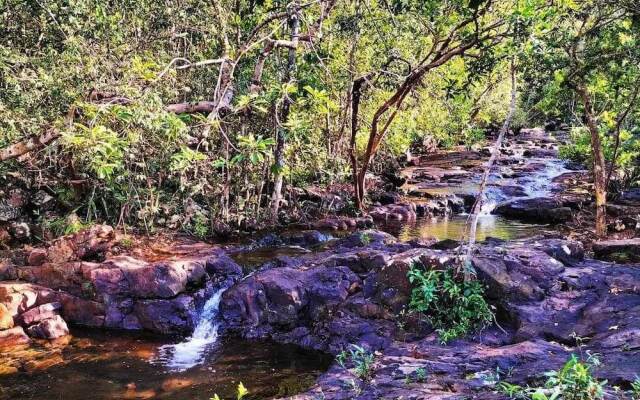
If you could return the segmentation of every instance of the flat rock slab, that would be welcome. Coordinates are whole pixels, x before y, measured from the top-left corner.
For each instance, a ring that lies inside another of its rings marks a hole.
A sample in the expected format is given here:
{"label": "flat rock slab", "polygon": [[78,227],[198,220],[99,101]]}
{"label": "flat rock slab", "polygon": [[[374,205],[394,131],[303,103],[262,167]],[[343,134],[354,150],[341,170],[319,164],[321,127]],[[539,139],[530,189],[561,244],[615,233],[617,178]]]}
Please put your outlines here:
{"label": "flat rock slab", "polygon": [[0,348],[8,348],[23,345],[29,344],[30,340],[24,331],[22,327],[15,327],[10,329],[0,331]]}
{"label": "flat rock slab", "polygon": [[[487,286],[486,297],[496,309],[496,317],[505,331],[494,326],[476,334],[442,345],[430,329],[409,318],[400,319],[412,289],[407,277],[408,267],[418,259],[426,269],[441,269],[453,262],[456,250],[438,250],[429,245],[398,243],[390,239],[376,241],[374,233],[369,232],[365,241],[360,233],[338,240],[323,252],[302,255],[280,267],[276,265],[258,271],[232,287],[223,296],[219,310],[228,331],[247,338],[270,338],[278,342],[291,343],[336,354],[354,344],[365,347],[375,355],[369,382],[356,378],[354,364],[347,362],[346,369],[337,363],[319,378],[314,389],[290,399],[305,400],[320,398],[337,400],[356,399],[507,399],[496,391],[496,371],[502,371],[500,379],[519,385],[534,384],[545,379],[545,372],[559,369],[573,353],[590,351],[600,355],[602,364],[595,373],[599,379],[607,379],[610,385],[629,385],[640,368],[640,268],[587,259],[579,242],[543,238],[479,245],[472,259],[478,278]],[[584,348],[578,349],[575,335],[584,338]]]}
{"label": "flat rock slab", "polygon": [[68,335],[69,331],[67,324],[59,315],[54,315],[53,317],[43,320],[38,323],[27,328],[27,331],[31,337],[52,340]]}
{"label": "flat rock slab", "polygon": [[506,217],[540,223],[559,223],[568,221],[572,219],[573,215],[571,208],[564,207],[561,201],[557,199],[545,198],[529,198],[531,199],[514,200],[500,205],[494,210],[495,214],[501,215]]}
{"label": "flat rock slab", "polygon": [[621,263],[633,263],[640,262],[640,238],[631,238],[633,239],[610,240],[600,241],[593,244],[593,249],[595,258],[603,260]]}

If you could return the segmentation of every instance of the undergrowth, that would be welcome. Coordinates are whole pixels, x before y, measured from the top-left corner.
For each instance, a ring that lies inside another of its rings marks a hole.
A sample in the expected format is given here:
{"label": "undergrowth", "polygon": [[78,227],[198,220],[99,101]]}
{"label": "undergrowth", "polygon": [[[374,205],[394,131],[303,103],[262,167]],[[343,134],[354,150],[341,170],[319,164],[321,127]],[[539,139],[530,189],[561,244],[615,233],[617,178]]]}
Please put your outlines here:
{"label": "undergrowth", "polygon": [[461,275],[457,273],[451,268],[444,270],[425,270],[423,266],[418,263],[414,263],[408,273],[409,280],[413,287],[409,306],[412,311],[422,313],[437,332],[441,341],[445,343],[490,325],[494,315],[484,297],[484,286],[477,280],[464,281]]}
{"label": "undergrowth", "polygon": [[547,372],[545,375],[547,379],[543,387],[523,387],[505,382],[501,382],[498,386],[498,390],[512,398],[526,400],[598,400],[604,398],[604,392],[607,382],[597,380],[593,375],[593,370],[600,364],[598,358],[592,355],[588,355],[584,361],[573,354],[566,363],[560,370]]}
{"label": "undergrowth", "polygon": [[351,362],[354,367],[354,372],[357,377],[366,381],[370,379],[373,371],[374,354],[368,351],[362,347],[357,345],[351,345],[351,349],[343,351],[337,355],[336,360],[343,368],[346,368],[346,363]]}

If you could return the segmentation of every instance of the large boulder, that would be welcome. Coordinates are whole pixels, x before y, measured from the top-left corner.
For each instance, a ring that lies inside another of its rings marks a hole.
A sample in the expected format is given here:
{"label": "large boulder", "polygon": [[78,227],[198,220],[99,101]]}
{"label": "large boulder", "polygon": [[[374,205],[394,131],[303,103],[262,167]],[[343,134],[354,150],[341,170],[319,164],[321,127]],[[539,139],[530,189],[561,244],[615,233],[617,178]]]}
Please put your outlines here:
{"label": "large boulder", "polygon": [[630,239],[610,240],[599,241],[593,244],[593,248],[594,256],[599,259],[621,263],[640,262],[640,238],[634,238]]}
{"label": "large boulder", "polygon": [[519,219],[539,223],[560,223],[568,221],[573,218],[572,210],[568,207],[564,207],[560,200],[549,198],[530,198],[511,201],[498,205],[493,213],[510,218]]}
{"label": "large boulder", "polygon": [[221,314],[231,329],[255,328],[259,330],[290,329],[322,315],[326,315],[349,295],[350,290],[354,290],[360,283],[360,279],[348,267],[320,267],[304,270],[285,267],[267,270],[253,275],[229,289],[223,295],[220,307]]}
{"label": "large boulder", "polygon": [[31,337],[52,340],[68,335],[69,331],[67,324],[59,315],[55,315],[50,318],[45,319],[27,328],[27,331]]}
{"label": "large boulder", "polygon": [[164,261],[152,263],[128,256],[120,256],[108,260],[99,267],[89,271],[89,280],[96,289],[98,294],[119,295],[125,295],[138,298],[171,298],[185,291],[189,285],[198,286],[202,284],[206,274],[205,267],[206,259],[186,259],[175,261]]}
{"label": "large boulder", "polygon": [[[143,300],[136,302],[133,309],[133,314],[139,323],[141,328],[156,332],[167,334],[172,333],[178,333],[187,334],[191,332],[195,326],[197,316],[195,299],[188,295],[184,294],[172,299],[165,299]],[[125,323],[133,324],[134,322],[124,320]],[[125,326],[127,329],[131,326]]]}

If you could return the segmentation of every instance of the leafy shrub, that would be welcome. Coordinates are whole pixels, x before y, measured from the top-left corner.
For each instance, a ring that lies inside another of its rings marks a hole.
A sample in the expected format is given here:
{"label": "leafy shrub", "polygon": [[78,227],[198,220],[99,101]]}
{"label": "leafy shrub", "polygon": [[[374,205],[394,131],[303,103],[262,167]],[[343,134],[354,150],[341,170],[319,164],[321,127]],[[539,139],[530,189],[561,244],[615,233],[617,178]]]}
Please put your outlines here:
{"label": "leafy shrub", "polygon": [[598,359],[594,356],[589,356],[585,361],[581,361],[577,356],[573,355],[559,371],[552,371],[545,374],[548,378],[543,388],[534,388],[528,387],[524,388],[504,382],[499,385],[499,390],[506,394],[512,398],[520,399],[541,400],[596,400],[604,398],[604,388],[607,381],[598,381],[593,375],[593,369],[599,365]]}
{"label": "leafy shrub", "polygon": [[[615,154],[616,156],[616,166],[624,170],[635,167],[640,156],[640,132],[636,131],[621,130],[620,135],[620,144],[616,153],[615,150],[615,140],[612,135],[600,133],[604,155],[607,161],[612,162]],[[559,148],[559,156],[564,159],[583,163],[590,164],[592,160],[590,134],[586,128],[581,127],[577,127],[572,129],[570,136],[570,143]]]}
{"label": "leafy shrub", "polygon": [[55,237],[72,234],[76,233],[85,228],[89,226],[89,224],[83,222],[75,213],[72,213],[67,216],[43,221],[43,229],[51,233]]}
{"label": "leafy shrub", "polygon": [[466,149],[471,149],[475,145],[483,142],[486,138],[484,129],[476,128],[471,128],[463,131],[463,142]]}
{"label": "leafy shrub", "polygon": [[374,361],[374,355],[366,350],[362,347],[357,345],[352,345],[348,351],[344,350],[340,353],[338,355],[336,359],[341,366],[346,368],[345,364],[349,361],[354,365],[355,371],[354,369],[355,375],[364,380],[370,379],[373,371],[372,369]]}
{"label": "leafy shrub", "polygon": [[559,149],[559,154],[560,158],[581,163],[585,163],[591,158],[591,150],[590,137],[588,131],[585,129],[578,129],[574,128],[571,133],[571,141],[569,144],[561,146]]}
{"label": "leafy shrub", "polygon": [[437,331],[441,341],[445,343],[474,331],[488,326],[493,318],[493,314],[488,304],[484,298],[484,287],[479,281],[464,281],[453,269],[441,270],[431,270],[427,271],[418,264],[413,264],[408,273],[409,282],[414,286],[409,306],[412,311],[423,313],[431,324]]}

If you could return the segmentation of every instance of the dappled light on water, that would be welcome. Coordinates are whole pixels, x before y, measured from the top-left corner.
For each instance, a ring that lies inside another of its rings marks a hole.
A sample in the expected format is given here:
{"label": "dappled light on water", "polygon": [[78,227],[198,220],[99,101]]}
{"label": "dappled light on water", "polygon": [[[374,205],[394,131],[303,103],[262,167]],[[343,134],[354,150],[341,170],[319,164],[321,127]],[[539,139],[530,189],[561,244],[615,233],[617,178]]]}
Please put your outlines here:
{"label": "dappled light on water", "polygon": [[[467,220],[467,216],[463,215],[449,216],[419,219],[414,223],[408,223],[396,226],[389,225],[384,229],[398,236],[400,240],[405,241],[416,239],[423,239],[434,238],[438,240],[460,240],[463,236],[465,231]],[[511,220],[495,215],[481,215],[478,220],[478,225],[477,238],[481,241],[485,240],[490,237],[506,240],[518,239],[532,236],[539,233],[544,229],[544,225],[537,225],[527,224],[517,221]]]}

